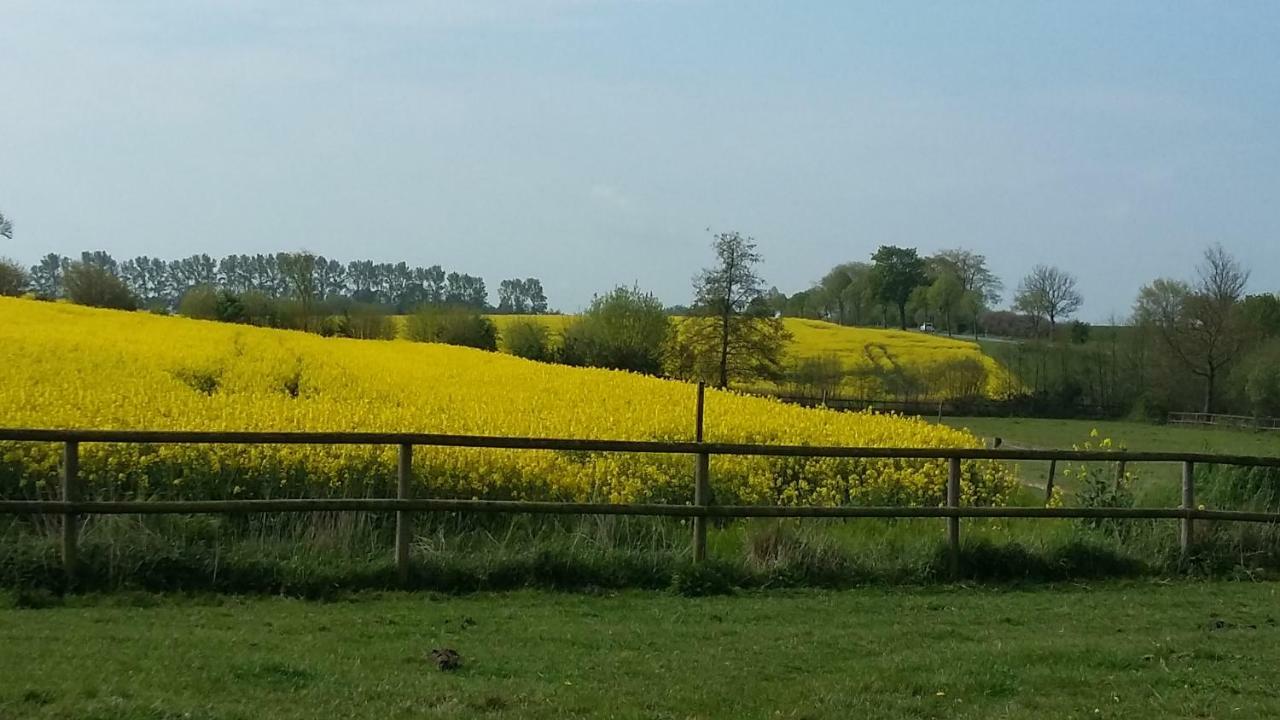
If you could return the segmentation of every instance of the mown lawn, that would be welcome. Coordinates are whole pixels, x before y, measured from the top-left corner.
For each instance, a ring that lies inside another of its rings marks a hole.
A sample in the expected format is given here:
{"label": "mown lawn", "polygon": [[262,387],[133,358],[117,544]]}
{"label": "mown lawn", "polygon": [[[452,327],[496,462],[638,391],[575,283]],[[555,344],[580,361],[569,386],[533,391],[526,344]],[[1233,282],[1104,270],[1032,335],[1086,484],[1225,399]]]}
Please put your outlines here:
{"label": "mown lawn", "polygon": [[[1280,689],[1273,680],[1280,663],[1280,585],[1178,582],[1053,586],[1027,590],[950,587],[932,589],[780,592],[693,599],[658,593],[631,592],[602,596],[526,592],[458,597],[389,594],[321,604],[280,598],[195,600],[126,595],[80,598],[58,608],[0,610],[0,717],[183,718],[617,717],[622,718],[1003,718],[1268,717],[1280,714]],[[464,667],[453,673],[438,672],[423,657],[438,645],[461,652]]]}

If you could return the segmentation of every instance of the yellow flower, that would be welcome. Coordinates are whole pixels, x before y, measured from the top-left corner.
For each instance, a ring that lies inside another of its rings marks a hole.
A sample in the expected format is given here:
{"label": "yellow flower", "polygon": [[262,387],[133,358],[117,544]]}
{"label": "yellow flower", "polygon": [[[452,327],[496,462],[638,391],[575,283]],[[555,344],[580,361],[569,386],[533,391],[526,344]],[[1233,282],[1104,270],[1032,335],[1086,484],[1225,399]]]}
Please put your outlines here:
{"label": "yellow flower", "polygon": [[[694,391],[690,384],[614,371],[564,367],[454,346],[325,338],[310,334],[0,297],[0,426],[120,429],[457,433],[508,436],[666,440],[692,440]],[[395,493],[396,449],[388,446],[283,446],[169,445],[153,447],[84,444],[81,463],[85,478],[125,494],[181,497],[386,496]],[[692,494],[692,457],[420,447],[413,454],[413,472],[429,496],[684,503]],[[722,502],[828,504],[851,502],[938,505],[945,499],[946,461],[716,456],[710,480]],[[892,447],[983,447],[973,434],[909,417],[810,409],[728,392],[708,392],[705,437],[714,442]],[[20,483],[57,477],[58,448],[46,444],[0,443],[0,456],[18,472],[0,475],[0,497],[18,497]],[[1019,487],[1009,467],[996,462],[963,462],[965,502],[1004,504]]]}

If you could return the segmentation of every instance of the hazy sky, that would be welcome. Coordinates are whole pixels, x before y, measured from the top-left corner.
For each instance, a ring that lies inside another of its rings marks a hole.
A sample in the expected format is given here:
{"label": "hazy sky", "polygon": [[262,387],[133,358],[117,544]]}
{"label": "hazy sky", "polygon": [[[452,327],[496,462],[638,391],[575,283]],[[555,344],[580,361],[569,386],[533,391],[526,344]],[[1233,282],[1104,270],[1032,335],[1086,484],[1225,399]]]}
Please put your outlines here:
{"label": "hazy sky", "polygon": [[1037,262],[1057,264],[1079,275],[1087,320],[1128,313],[1138,285],[1160,275],[1188,276],[1205,244],[1218,241],[1254,268],[1251,291],[1280,290],[1280,2],[879,3],[548,0],[403,2],[0,1],[0,207],[17,232],[0,250],[28,264],[44,253],[105,249],[118,256],[308,250],[334,257],[408,261],[483,275],[493,291],[503,277],[540,276],[553,305],[572,312],[613,284],[636,282],[672,303],[687,301],[691,275],[710,260],[707,228],[741,231],[758,239],[766,281],[789,293],[805,288],[835,262],[867,258],[880,243],[919,246],[923,253],[957,245],[985,253],[1009,286]]}

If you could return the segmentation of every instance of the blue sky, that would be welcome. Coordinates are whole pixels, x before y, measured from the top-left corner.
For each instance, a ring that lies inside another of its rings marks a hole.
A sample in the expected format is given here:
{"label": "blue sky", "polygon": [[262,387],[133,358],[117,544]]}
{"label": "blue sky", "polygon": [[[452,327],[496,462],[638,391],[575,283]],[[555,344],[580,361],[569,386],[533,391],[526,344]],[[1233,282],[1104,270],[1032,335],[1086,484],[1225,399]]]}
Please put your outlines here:
{"label": "blue sky", "polygon": [[0,2],[0,210],[15,223],[15,239],[0,251],[28,263],[45,253],[105,249],[120,257],[308,249],[328,256],[432,263],[486,277],[492,290],[503,277],[540,276],[554,305],[572,312],[612,285],[637,283],[672,303],[687,301],[691,276],[709,260],[707,228],[752,234],[765,257],[762,275],[787,293],[802,289],[836,262],[867,258],[880,243],[984,252],[1010,288],[1035,263],[1055,264],[1079,275],[1088,320],[1127,315],[1139,285],[1161,275],[1189,277],[1204,245],[1218,241],[1253,268],[1252,292],[1280,290],[1280,4],[1236,2],[876,3],[543,0],[403,2]]}

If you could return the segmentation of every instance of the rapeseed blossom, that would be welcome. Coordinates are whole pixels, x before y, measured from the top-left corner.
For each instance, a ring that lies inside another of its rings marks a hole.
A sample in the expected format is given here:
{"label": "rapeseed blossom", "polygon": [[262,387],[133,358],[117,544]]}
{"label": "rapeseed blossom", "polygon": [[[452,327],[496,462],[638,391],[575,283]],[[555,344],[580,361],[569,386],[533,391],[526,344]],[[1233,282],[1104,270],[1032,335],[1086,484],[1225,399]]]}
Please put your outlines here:
{"label": "rapeseed blossom", "polygon": [[[614,371],[564,367],[447,345],[324,338],[304,333],[0,297],[0,427],[190,430],[422,432],[547,437],[691,441],[694,433],[694,388],[690,384]],[[80,466],[90,497],[222,498],[385,496],[395,493],[395,448],[362,446],[85,445]],[[423,496],[631,502],[686,502],[691,498],[693,463],[687,456],[425,448],[414,450],[414,474]],[[710,463],[716,502],[825,504],[942,503],[947,463],[943,461],[734,457],[715,456]],[[707,441],[857,446],[981,447],[974,435],[916,419],[800,408],[765,399],[712,391],[706,400]],[[45,444],[0,443],[0,497],[49,497],[56,484],[59,448]],[[1010,497],[1017,482],[1002,464],[965,461],[963,491],[966,502],[1000,505]]]}

